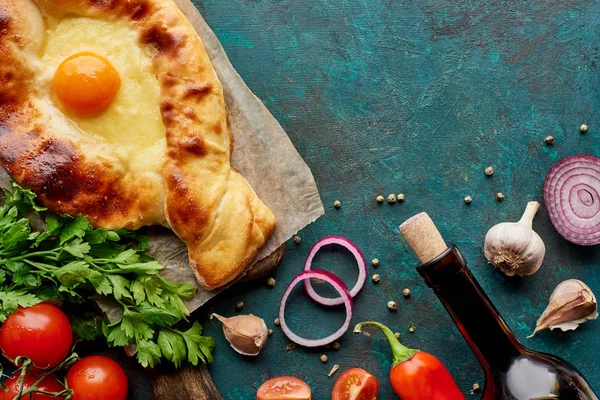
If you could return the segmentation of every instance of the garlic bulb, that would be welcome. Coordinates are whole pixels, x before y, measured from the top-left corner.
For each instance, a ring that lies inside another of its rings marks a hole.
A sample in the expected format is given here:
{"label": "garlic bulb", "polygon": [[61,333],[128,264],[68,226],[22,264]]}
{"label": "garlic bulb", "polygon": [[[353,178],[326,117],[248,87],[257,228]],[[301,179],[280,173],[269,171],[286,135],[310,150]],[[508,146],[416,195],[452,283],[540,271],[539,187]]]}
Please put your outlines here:
{"label": "garlic bulb", "polygon": [[267,341],[268,335],[268,329],[264,320],[254,315],[240,315],[228,318],[212,313],[211,318],[216,317],[219,321],[223,323],[223,331],[226,338],[229,342],[232,348],[237,352],[243,355],[252,356],[257,356]]}
{"label": "garlic bulb", "polygon": [[539,331],[548,328],[553,329],[560,328],[562,331],[575,330],[580,324],[598,317],[598,307],[596,299],[590,288],[583,282],[575,279],[571,279],[562,282],[555,288],[550,298],[550,303],[536,323],[536,327],[533,333],[530,337]]}
{"label": "garlic bulb", "polygon": [[527,276],[536,272],[542,264],[545,254],[545,246],[539,235],[533,231],[532,226],[533,219],[540,205],[538,202],[534,201],[528,203],[525,211],[521,219],[515,223],[501,223],[494,226],[486,233],[484,251],[486,257],[491,264],[500,269],[508,276],[518,275],[521,276]]}

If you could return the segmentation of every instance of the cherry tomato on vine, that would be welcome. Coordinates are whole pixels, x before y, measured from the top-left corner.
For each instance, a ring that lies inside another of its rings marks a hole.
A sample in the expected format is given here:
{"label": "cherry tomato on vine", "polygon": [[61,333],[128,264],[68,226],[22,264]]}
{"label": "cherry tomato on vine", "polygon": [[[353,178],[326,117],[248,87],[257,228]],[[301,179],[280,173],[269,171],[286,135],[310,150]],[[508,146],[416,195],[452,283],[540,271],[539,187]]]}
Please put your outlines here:
{"label": "cherry tomato on vine", "polygon": [[[21,372],[20,371],[16,371],[4,382],[8,389],[7,391],[0,389],[0,400],[12,400],[20,393],[20,384],[19,380]],[[37,389],[47,392],[58,393],[65,389],[63,385],[59,383],[54,375],[49,375],[36,386]],[[54,400],[59,399],[59,397],[55,397],[49,394],[33,393],[29,396],[23,397],[28,400]],[[23,383],[23,389],[24,391],[32,386],[39,378],[30,374],[26,374]]]}
{"label": "cherry tomato on vine", "polygon": [[90,356],[77,361],[70,369],[67,374],[67,385],[73,392],[72,400],[126,400],[128,389],[128,382],[126,374],[120,366],[114,361],[109,358],[102,356]]}
{"label": "cherry tomato on vine", "polygon": [[61,363],[69,353],[72,342],[72,328],[67,316],[56,306],[44,302],[31,307],[21,308],[9,315],[0,328],[0,349],[5,356],[12,360],[19,356],[24,356],[30,358],[37,369],[46,369],[51,368]]}

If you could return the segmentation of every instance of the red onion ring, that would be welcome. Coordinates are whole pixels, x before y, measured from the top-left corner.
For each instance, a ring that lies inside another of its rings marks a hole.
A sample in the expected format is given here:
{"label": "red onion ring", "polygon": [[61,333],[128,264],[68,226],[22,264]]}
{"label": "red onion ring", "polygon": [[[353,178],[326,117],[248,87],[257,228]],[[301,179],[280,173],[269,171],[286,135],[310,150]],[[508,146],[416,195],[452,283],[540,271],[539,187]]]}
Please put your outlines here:
{"label": "red onion ring", "polygon": [[555,165],[547,175],[544,184],[544,200],[553,225],[564,238],[575,244],[588,246],[600,244],[600,158],[580,155],[566,158]]}
{"label": "red onion ring", "polygon": [[[305,271],[310,271],[313,259],[318,252],[325,246],[335,244],[342,246],[350,252],[354,257],[357,263],[359,274],[356,284],[350,291],[351,298],[354,298],[364,286],[367,275],[367,269],[365,260],[363,255],[359,248],[352,242],[346,238],[338,236],[327,236],[315,243],[308,255],[304,268]],[[315,291],[309,280],[305,280],[304,285],[309,296],[317,303],[328,306],[340,305],[345,302],[342,297],[332,298],[327,298],[320,295]]]}
{"label": "red onion ring", "polygon": [[[307,347],[314,347],[323,346],[332,343],[343,335],[349,328],[352,316],[352,298],[344,283],[336,276],[326,271],[316,270],[302,272],[296,276],[292,281],[286,290],[281,301],[279,313],[280,326],[285,335],[292,341],[300,345]],[[294,287],[301,281],[314,278],[321,279],[332,285],[335,290],[339,293],[341,297],[346,310],[346,318],[343,325],[334,333],[324,338],[318,339],[307,339],[299,336],[291,331],[285,320],[285,306],[288,298]]]}

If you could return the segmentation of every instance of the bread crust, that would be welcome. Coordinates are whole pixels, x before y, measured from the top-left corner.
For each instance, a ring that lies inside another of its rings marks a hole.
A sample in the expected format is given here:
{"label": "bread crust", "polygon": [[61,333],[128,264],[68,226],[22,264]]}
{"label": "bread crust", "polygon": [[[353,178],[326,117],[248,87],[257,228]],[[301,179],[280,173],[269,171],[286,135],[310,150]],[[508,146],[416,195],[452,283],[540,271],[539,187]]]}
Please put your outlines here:
{"label": "bread crust", "polygon": [[[167,224],[188,246],[191,266],[200,284],[207,289],[219,287],[233,280],[245,271],[274,229],[275,217],[242,176],[229,165],[233,143],[222,88],[199,37],[187,19],[171,0],[0,0],[0,162],[19,183],[35,191],[43,204],[56,213],[83,214],[96,226],[112,229],[122,227],[136,229],[144,225]],[[166,130],[167,145],[162,175],[129,172],[116,160],[104,155],[82,134],[63,132],[64,124],[57,124],[31,97],[35,91],[32,66],[43,45],[45,25],[69,15],[109,20],[123,19],[139,33],[139,43],[151,53],[153,71],[161,87],[160,111]]]}

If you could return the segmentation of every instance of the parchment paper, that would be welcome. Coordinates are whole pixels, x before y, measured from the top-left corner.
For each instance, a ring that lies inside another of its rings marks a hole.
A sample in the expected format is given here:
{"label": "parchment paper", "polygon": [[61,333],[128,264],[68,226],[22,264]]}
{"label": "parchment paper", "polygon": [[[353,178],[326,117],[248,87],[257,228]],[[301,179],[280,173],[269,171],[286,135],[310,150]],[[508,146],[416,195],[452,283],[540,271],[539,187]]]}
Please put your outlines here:
{"label": "parchment paper", "polygon": [[[232,164],[248,181],[259,196],[274,213],[277,219],[277,225],[270,239],[260,251],[256,259],[259,260],[269,255],[298,231],[325,213],[312,173],[299,154],[283,129],[258,98],[250,91],[229,61],[219,41],[190,0],[174,0],[190,21],[200,36],[223,87],[234,138],[234,148],[232,158]],[[185,245],[170,231],[161,230],[151,234],[150,246],[153,255],[169,269],[162,272],[166,278],[177,281],[194,283],[198,288],[198,294],[187,304],[190,310],[195,310],[222,290],[205,291],[196,284],[195,278],[188,266],[188,257]]]}

